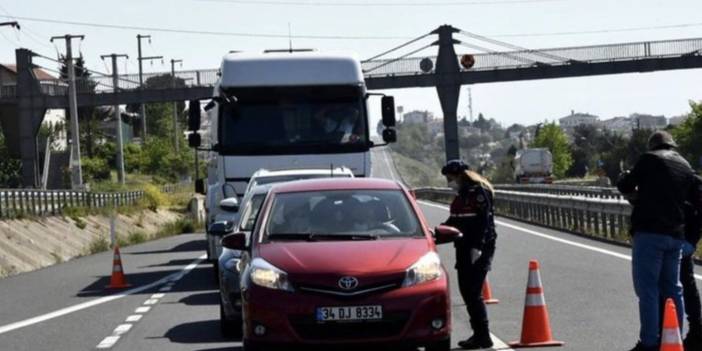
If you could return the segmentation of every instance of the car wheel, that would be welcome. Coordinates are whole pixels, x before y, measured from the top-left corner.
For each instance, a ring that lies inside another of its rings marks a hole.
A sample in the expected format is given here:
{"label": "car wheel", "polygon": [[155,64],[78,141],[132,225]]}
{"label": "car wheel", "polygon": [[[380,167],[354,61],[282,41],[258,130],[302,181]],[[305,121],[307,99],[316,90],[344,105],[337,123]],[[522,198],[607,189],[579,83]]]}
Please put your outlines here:
{"label": "car wheel", "polygon": [[243,351],[264,351],[264,349],[258,345],[249,341],[245,339],[243,341]]}
{"label": "car wheel", "polygon": [[242,326],[242,322],[238,321],[231,320],[226,318],[226,314],[224,312],[224,307],[220,297],[220,323],[221,333],[224,338],[240,339],[243,334]]}
{"label": "car wheel", "polygon": [[451,340],[452,339],[448,338],[447,339],[436,342],[425,347],[425,351],[447,351],[451,350]]}

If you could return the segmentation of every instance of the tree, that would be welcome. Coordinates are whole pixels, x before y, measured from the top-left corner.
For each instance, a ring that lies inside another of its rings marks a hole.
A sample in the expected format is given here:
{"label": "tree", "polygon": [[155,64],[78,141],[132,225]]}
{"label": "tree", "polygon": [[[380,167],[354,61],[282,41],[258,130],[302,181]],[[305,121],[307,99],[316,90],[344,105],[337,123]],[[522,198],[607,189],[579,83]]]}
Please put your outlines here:
{"label": "tree", "polygon": [[612,184],[616,183],[620,174],[625,166],[624,165],[628,157],[628,145],[629,141],[621,135],[608,131],[604,131],[595,142],[596,147],[599,154],[598,166],[610,180]]}
{"label": "tree", "polygon": [[687,120],[680,125],[676,127],[671,131],[675,139],[679,146],[678,150],[692,165],[698,169],[702,169],[702,139],[702,103],[689,102],[692,110]]}
{"label": "tree", "polygon": [[4,134],[0,128],[0,188],[18,188],[22,184],[21,165],[20,160],[11,158],[10,154],[5,141]]}
{"label": "tree", "polygon": [[567,172],[567,176],[581,177],[585,176],[588,172],[595,164],[595,159],[597,156],[596,142],[599,138],[601,133],[594,125],[579,125],[574,128],[573,135],[573,142],[571,145],[571,153],[573,157],[573,163]]}
{"label": "tree", "polygon": [[[147,130],[150,136],[173,137],[173,103],[154,103],[150,104],[146,104],[145,107],[147,118]],[[177,87],[186,87],[185,80],[181,78],[175,77],[169,74],[163,74],[148,78],[144,82],[145,89],[165,89],[173,87],[173,83]],[[185,123],[185,116],[179,112],[185,110],[185,102],[180,100],[177,104],[177,110],[179,113],[178,121],[179,125]],[[139,113],[139,105],[135,104],[127,105],[127,111],[133,113]]]}
{"label": "tree", "polygon": [[540,130],[532,145],[537,148],[548,148],[552,154],[553,158],[553,169],[555,177],[561,177],[565,176],[566,172],[570,167],[573,161],[567,136],[560,127],[554,123],[548,123],[543,125]]}

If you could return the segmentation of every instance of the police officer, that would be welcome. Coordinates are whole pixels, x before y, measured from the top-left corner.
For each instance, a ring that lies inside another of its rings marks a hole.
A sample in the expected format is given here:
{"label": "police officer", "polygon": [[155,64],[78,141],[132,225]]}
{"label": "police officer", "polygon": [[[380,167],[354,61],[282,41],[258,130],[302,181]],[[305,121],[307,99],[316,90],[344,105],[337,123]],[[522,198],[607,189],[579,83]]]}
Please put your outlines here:
{"label": "police officer", "polygon": [[460,160],[451,160],[442,169],[442,174],[446,177],[448,184],[457,194],[450,207],[450,216],[445,224],[456,228],[463,233],[463,238],[455,243],[456,251],[456,265],[460,291],[466,305],[474,335],[469,339],[459,342],[459,346],[464,349],[476,349],[489,348],[493,346],[489,331],[487,311],[482,296],[482,288],[491,264],[495,251],[496,234],[494,220],[493,193],[492,185],[484,178],[475,172],[469,170],[468,166]]}
{"label": "police officer", "polygon": [[685,238],[687,242],[683,248],[683,258],[681,264],[680,278],[683,286],[683,293],[685,305],[685,311],[688,321],[689,330],[684,342],[685,350],[702,350],[702,308],[695,278],[693,256],[700,238],[702,229],[702,177],[695,176],[695,185],[693,188],[693,193],[686,207],[685,216]]}

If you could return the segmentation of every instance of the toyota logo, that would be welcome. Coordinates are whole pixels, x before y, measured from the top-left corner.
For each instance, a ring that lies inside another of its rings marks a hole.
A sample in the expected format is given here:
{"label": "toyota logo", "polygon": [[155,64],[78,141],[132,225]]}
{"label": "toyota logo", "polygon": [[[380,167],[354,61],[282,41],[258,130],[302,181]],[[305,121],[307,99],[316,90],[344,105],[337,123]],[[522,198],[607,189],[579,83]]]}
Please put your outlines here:
{"label": "toyota logo", "polygon": [[347,290],[351,290],[355,289],[358,285],[359,283],[357,278],[349,276],[345,276],[347,277],[342,277],[338,282],[338,286],[342,289]]}

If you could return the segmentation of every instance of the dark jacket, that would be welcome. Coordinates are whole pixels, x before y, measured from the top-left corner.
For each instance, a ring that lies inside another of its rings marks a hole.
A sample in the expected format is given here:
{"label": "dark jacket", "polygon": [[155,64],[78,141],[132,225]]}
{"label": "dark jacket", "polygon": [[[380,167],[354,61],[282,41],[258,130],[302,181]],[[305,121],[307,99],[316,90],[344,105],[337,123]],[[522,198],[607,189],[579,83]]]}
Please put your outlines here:
{"label": "dark jacket", "polygon": [[685,211],[685,239],[691,244],[696,247],[702,234],[702,177],[698,176],[695,176],[695,184],[692,190],[693,194],[690,199],[686,204]]}
{"label": "dark jacket", "polygon": [[671,150],[657,150],[644,153],[629,174],[625,174],[619,181],[617,185],[622,194],[636,194],[631,219],[631,233],[646,232],[667,235],[683,239],[685,231],[685,203],[691,199],[694,180],[694,173],[688,162],[675,151]]}
{"label": "dark jacket", "polygon": [[496,237],[494,218],[493,196],[491,192],[479,185],[463,187],[453,201],[450,207],[450,217],[445,224],[456,228],[463,233],[463,238],[455,243],[458,249],[469,249],[474,248],[479,250],[488,251],[494,248]]}

